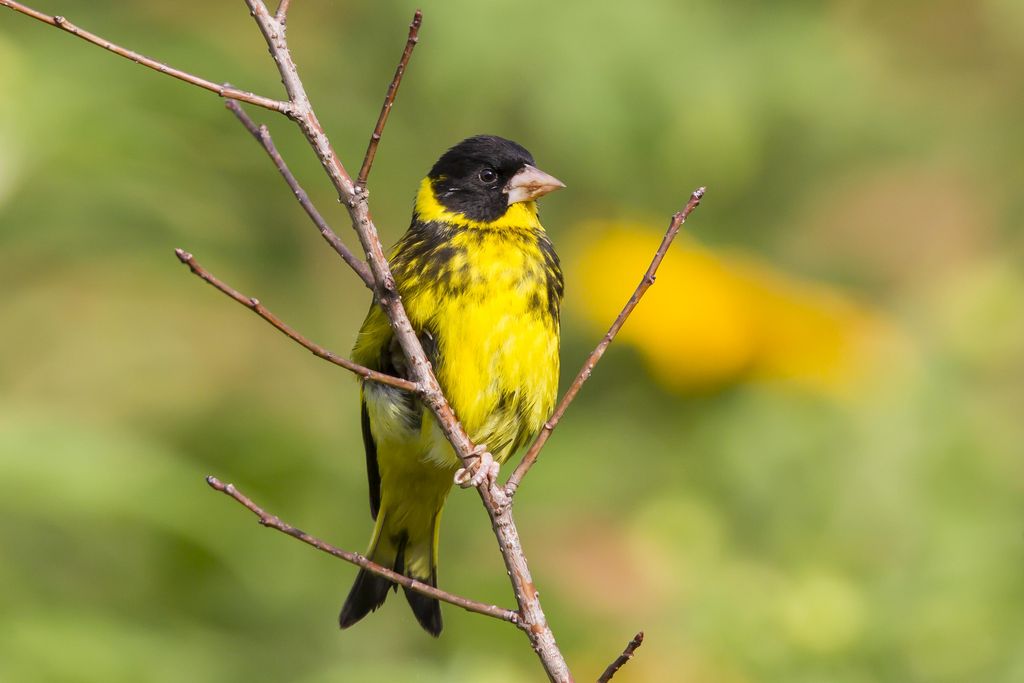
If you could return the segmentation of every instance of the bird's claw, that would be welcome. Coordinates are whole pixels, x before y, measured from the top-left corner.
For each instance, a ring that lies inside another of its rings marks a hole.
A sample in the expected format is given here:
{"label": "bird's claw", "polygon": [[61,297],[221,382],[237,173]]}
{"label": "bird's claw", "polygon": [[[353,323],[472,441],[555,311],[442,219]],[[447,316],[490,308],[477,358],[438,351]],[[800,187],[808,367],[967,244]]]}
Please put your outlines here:
{"label": "bird's claw", "polygon": [[458,469],[454,476],[454,482],[463,488],[475,488],[486,481],[492,483],[497,479],[500,467],[499,463],[494,460],[492,455],[487,450],[486,445],[480,444],[475,447],[471,455],[475,458],[474,462],[467,467]]}

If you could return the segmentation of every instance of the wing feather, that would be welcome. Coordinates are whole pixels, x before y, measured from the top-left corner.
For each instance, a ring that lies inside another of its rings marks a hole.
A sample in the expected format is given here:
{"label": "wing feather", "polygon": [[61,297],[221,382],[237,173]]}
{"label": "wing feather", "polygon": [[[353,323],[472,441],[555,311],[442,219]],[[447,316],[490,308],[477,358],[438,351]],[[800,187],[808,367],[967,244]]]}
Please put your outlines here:
{"label": "wing feather", "polygon": [[365,399],[361,399],[361,423],[366,459],[370,506],[372,518],[376,521],[381,503],[381,479],[377,455],[377,447],[371,431],[370,420]]}

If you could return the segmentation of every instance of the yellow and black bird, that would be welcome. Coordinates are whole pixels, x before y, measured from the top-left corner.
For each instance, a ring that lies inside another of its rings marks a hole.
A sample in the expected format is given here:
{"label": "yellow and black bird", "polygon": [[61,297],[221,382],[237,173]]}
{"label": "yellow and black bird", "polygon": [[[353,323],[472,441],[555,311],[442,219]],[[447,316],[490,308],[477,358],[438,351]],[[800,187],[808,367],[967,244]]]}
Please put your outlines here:
{"label": "yellow and black bird", "polygon": [[[410,227],[394,248],[389,263],[406,310],[444,392],[473,442],[485,446],[499,464],[537,434],[555,406],[559,370],[559,315],[564,283],[557,255],[539,220],[535,199],[565,185],[536,167],[532,155],[519,144],[496,136],[480,135],[464,140],[443,154],[420,184]],[[370,507],[375,524],[367,556],[377,563],[436,587],[438,530],[441,511],[460,463],[430,412],[409,392],[366,381],[361,388],[362,426],[368,472]],[[353,360],[367,367],[402,377],[408,376],[404,357],[381,307],[372,305],[353,349]],[[383,604],[389,588],[398,587],[386,579],[361,569],[340,614],[340,627],[346,628]],[[443,627],[438,601],[405,589],[405,595],[420,625],[436,637]],[[477,477],[488,467],[482,457]]]}

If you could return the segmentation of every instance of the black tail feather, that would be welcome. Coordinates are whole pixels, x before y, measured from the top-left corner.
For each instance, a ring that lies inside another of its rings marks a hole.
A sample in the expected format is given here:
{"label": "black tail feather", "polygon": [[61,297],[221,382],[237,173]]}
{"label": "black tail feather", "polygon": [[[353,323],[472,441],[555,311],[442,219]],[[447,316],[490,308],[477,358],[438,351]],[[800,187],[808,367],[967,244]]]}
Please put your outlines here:
{"label": "black tail feather", "polygon": [[387,579],[362,568],[358,574],[340,613],[339,620],[340,627],[344,629],[354,624],[383,604],[387,596],[388,589],[397,586]]}
{"label": "black tail feather", "polygon": [[[339,624],[342,629],[349,627],[380,607],[384,603],[389,588],[397,590],[397,584],[379,575],[361,568],[339,615]],[[392,570],[402,574],[404,570],[404,551],[407,539],[401,538],[399,542]],[[376,559],[372,550],[370,554],[371,559]]]}
{"label": "black tail feather", "polygon": [[[406,598],[417,620],[424,629],[434,637],[438,637],[442,630],[443,626],[439,601],[403,587]],[[433,587],[437,587],[436,574],[436,569],[433,569],[428,583]]]}
{"label": "black tail feather", "polygon": [[[349,627],[380,607],[385,601],[389,587],[397,591],[398,585],[390,580],[361,568],[339,616],[339,624],[342,629]],[[404,588],[406,598],[417,620],[424,629],[434,637],[439,636],[443,627],[439,601]],[[393,570],[399,573],[405,574],[405,551],[407,539],[403,537],[399,542]],[[436,568],[431,571],[429,579],[419,579],[432,586],[437,586]]]}

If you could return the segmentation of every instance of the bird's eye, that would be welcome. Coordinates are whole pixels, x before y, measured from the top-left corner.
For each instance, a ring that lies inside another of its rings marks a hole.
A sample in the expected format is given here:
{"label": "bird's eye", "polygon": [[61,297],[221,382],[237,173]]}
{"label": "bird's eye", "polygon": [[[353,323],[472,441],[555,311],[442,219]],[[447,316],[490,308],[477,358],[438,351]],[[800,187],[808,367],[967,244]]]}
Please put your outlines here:
{"label": "bird's eye", "polygon": [[489,168],[485,168],[479,172],[478,176],[481,182],[488,184],[492,184],[497,180],[498,176],[495,170]]}

